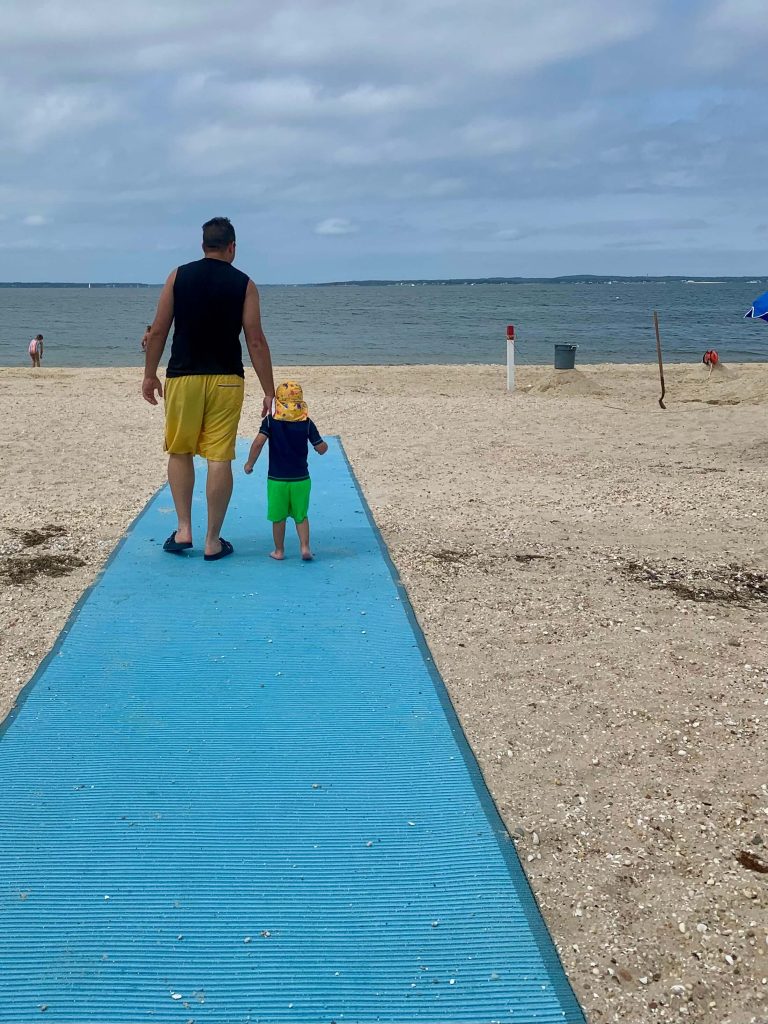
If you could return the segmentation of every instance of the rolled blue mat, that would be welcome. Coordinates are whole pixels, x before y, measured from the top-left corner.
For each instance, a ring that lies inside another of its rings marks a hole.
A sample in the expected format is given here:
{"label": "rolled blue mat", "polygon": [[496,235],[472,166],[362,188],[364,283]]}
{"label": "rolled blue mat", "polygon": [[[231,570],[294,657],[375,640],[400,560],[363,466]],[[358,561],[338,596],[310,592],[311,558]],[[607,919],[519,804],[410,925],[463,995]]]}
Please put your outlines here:
{"label": "rolled blue mat", "polygon": [[[302,563],[289,523],[288,559],[280,564],[266,557],[272,541],[264,509],[264,466],[245,478],[236,463],[236,489],[224,532],[236,554],[217,563],[204,563],[200,547],[181,557],[162,553],[161,543],[176,525],[169,493],[163,489],[138,518],[72,617],[0,732],[0,1021],[4,1024],[373,1024],[474,1024],[584,1021],[510,840],[480,774],[408,601],[339,443],[332,440],[329,455],[313,460],[312,539],[317,561]],[[194,496],[198,538],[204,522],[203,487]]]}

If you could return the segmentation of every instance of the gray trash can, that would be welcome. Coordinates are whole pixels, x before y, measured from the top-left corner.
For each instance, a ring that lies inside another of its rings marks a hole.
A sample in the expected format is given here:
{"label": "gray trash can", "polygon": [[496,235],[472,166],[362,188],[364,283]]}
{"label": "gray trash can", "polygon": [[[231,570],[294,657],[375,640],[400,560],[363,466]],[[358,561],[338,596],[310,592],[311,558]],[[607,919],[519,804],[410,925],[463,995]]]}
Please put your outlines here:
{"label": "gray trash can", "polygon": [[554,347],[554,368],[560,370],[567,370],[574,369],[575,365],[575,357],[577,346],[572,344],[556,344]]}

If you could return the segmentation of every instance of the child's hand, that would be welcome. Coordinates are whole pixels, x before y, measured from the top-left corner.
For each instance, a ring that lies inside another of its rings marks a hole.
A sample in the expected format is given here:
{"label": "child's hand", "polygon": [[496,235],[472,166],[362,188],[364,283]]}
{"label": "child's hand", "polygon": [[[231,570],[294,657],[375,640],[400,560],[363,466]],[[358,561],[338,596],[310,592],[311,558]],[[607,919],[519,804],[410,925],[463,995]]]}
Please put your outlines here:
{"label": "child's hand", "polygon": [[259,433],[252,443],[247,460],[244,465],[244,471],[248,476],[252,473],[256,462],[259,458],[267,439],[266,435]]}

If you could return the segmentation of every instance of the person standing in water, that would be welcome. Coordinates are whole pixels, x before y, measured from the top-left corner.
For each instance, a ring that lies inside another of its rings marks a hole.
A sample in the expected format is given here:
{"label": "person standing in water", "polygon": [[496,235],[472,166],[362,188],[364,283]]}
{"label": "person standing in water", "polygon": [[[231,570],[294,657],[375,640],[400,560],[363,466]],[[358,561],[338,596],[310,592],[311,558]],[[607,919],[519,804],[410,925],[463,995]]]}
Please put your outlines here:
{"label": "person standing in water", "polygon": [[147,325],[144,335],[141,341],[141,348],[142,352],[146,352],[149,335],[151,331],[151,325]]}
{"label": "person standing in water", "polygon": [[29,342],[28,353],[32,362],[32,367],[40,367],[43,355],[43,351],[44,347],[42,334],[38,334]]}

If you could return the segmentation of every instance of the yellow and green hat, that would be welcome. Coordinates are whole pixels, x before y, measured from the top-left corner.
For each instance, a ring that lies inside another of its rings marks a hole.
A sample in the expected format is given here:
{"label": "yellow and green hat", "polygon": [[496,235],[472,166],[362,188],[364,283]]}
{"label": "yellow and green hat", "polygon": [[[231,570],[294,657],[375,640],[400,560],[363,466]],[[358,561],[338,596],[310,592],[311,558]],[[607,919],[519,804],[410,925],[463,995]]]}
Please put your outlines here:
{"label": "yellow and green hat", "polygon": [[303,392],[301,386],[296,381],[287,381],[280,384],[276,389],[274,418],[277,420],[293,422],[304,421],[308,420],[308,408],[303,399]]}

